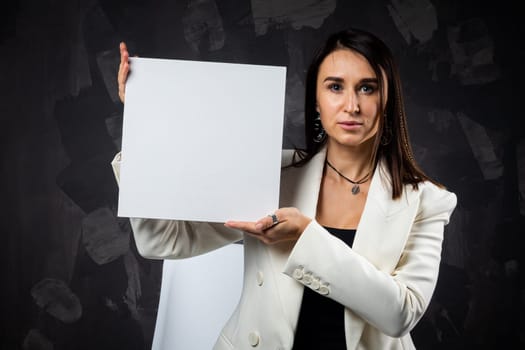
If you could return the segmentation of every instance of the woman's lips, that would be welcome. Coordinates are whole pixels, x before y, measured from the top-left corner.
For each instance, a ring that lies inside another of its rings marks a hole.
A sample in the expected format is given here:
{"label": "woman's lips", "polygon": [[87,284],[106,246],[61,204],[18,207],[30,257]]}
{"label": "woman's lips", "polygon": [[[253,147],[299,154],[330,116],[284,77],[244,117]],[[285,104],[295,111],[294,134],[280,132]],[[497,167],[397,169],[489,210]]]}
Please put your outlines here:
{"label": "woman's lips", "polygon": [[345,130],[355,130],[360,128],[363,124],[358,122],[352,121],[346,121],[344,122],[339,122],[338,125],[340,125],[341,128]]}

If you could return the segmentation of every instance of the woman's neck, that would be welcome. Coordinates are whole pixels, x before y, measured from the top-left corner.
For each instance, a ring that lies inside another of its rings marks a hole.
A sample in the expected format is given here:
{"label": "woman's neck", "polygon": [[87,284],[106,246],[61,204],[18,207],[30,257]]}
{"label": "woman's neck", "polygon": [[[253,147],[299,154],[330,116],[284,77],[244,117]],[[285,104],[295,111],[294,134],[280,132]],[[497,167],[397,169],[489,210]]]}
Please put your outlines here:
{"label": "woman's neck", "polygon": [[357,146],[350,146],[342,145],[332,140],[328,140],[327,149],[327,160],[340,172],[353,179],[363,178],[368,173],[372,172],[370,159],[371,160],[373,144],[373,139],[365,141],[366,142]]}

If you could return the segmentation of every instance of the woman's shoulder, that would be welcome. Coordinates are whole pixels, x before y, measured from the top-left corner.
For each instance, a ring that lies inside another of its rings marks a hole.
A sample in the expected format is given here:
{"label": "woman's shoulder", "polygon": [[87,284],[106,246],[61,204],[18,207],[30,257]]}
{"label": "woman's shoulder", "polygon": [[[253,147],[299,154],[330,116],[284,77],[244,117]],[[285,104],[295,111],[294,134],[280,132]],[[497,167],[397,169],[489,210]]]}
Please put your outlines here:
{"label": "woman's shoulder", "polygon": [[451,191],[444,186],[440,185],[428,180],[424,180],[418,184],[418,189],[421,193],[421,196],[436,198],[449,198],[456,197],[455,193]]}
{"label": "woman's shoulder", "polygon": [[430,181],[424,181],[420,183],[419,182],[417,192],[419,193],[420,205],[420,214],[426,214],[425,216],[434,213],[442,213],[450,217],[457,204],[457,195],[444,187],[436,184]]}

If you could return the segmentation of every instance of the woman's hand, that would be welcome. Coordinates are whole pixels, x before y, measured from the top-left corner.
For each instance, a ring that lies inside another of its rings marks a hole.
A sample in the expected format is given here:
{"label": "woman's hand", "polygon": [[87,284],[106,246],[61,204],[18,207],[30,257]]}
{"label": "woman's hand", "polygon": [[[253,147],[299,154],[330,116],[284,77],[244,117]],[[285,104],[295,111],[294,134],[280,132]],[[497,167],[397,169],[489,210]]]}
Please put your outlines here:
{"label": "woman's hand", "polygon": [[243,231],[258,239],[266,244],[274,244],[286,241],[297,240],[305,229],[312,219],[305,216],[296,208],[290,208],[281,208],[273,213],[277,217],[278,223],[274,224],[271,216],[267,216],[255,222],[228,221],[224,224],[226,227],[238,229]]}
{"label": "woman's hand", "polygon": [[129,73],[130,69],[129,58],[129,53],[126,44],[123,42],[121,42],[119,47],[120,49],[120,62],[118,74],[118,90],[119,98],[123,104],[125,100],[125,91],[126,83]]}

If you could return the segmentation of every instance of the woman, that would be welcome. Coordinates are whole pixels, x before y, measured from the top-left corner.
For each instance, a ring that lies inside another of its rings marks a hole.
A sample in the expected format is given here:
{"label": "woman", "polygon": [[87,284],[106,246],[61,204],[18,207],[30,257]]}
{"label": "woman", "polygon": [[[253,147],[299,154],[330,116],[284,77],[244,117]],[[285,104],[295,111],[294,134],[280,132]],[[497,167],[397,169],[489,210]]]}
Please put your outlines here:
{"label": "woman", "polygon": [[[354,28],[332,35],[317,53],[307,75],[305,113],[306,149],[284,157],[289,159],[281,174],[280,209],[256,222],[228,222],[221,224],[159,220],[130,219],[140,254],[153,258],[183,258],[198,255],[244,238],[245,259],[244,286],[239,304],[217,341],[214,349],[248,349],[254,347],[265,349],[414,349],[409,333],[421,317],[429,303],[437,280],[444,228],[456,204],[456,197],[424,174],[415,163],[409,142],[399,76],[390,51],[383,42],[369,33]],[[124,101],[125,82],[129,69],[127,48],[121,43],[121,63],[119,71],[119,94]]]}

